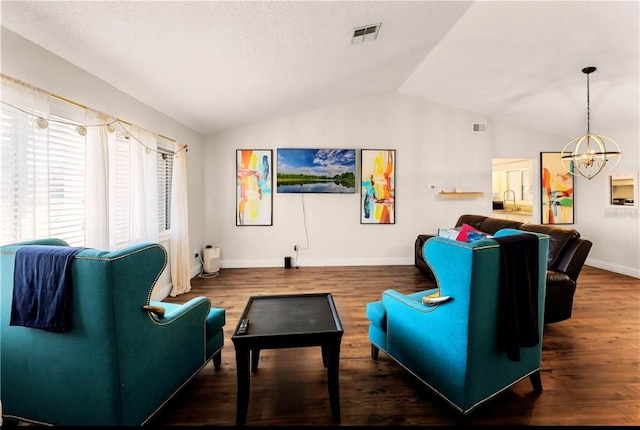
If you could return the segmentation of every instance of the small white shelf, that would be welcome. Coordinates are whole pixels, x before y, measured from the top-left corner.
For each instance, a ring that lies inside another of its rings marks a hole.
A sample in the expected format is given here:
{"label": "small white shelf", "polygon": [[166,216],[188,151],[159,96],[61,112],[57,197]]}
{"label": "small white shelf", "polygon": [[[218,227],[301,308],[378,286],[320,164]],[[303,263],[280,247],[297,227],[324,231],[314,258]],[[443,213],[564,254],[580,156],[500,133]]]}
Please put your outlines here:
{"label": "small white shelf", "polygon": [[463,199],[480,198],[484,197],[484,192],[446,192],[442,191],[438,194],[440,194],[441,198],[450,199]]}

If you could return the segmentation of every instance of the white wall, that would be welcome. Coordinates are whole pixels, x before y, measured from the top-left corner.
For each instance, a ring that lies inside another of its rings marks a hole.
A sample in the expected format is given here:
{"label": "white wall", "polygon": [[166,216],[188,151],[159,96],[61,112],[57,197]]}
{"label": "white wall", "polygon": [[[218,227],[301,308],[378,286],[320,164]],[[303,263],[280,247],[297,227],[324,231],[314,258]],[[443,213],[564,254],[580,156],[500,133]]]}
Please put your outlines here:
{"label": "white wall", "polygon": [[[579,196],[576,205],[576,228],[594,243],[587,263],[599,268],[640,278],[640,220],[638,208],[611,206],[608,201],[609,195],[609,175],[599,175],[590,180],[578,178],[576,186],[576,192]],[[619,144],[622,153],[620,161],[613,171],[615,174],[638,173],[640,162],[639,142],[640,130],[636,129],[617,131],[595,131],[613,139]],[[638,197],[638,188],[636,183],[636,200]]]}
{"label": "white wall", "polygon": [[[192,249],[201,249],[204,244],[202,239],[204,230],[203,175],[204,164],[203,155],[203,137],[180,123],[153,109],[83,70],[2,27],[0,35],[1,39],[1,57],[0,70],[4,74],[44,90],[139,126],[188,145],[187,161],[188,167],[190,244]],[[158,283],[165,291],[170,285],[170,278],[167,269]],[[192,273],[198,274],[200,266],[194,257],[191,263]],[[167,249],[169,243],[163,242]]]}
{"label": "white wall", "polygon": [[[640,129],[618,131],[592,130],[593,132],[603,134],[615,140],[620,146],[622,155],[619,164],[608,174],[601,174],[590,180],[577,176],[574,181],[575,222],[573,226],[583,237],[593,242],[586,264],[595,267],[634,277],[640,279],[640,221],[638,208],[611,207],[607,202],[609,196],[608,185],[609,174],[638,173],[640,164]],[[498,135],[496,141],[496,158],[513,158],[520,157],[513,151],[522,151],[523,156],[534,160],[534,204],[533,210],[534,222],[540,222],[540,152],[559,152],[572,139],[585,132],[579,129],[573,137],[547,139],[541,135],[531,134],[528,139],[522,132],[530,132],[505,123],[497,123],[494,129]]]}
{"label": "white wall", "polygon": [[[346,265],[413,264],[413,244],[417,234],[434,232],[438,227],[450,227],[461,213],[491,214],[491,158],[530,158],[534,160],[535,196],[539,196],[539,151],[560,151],[568,139],[400,94],[387,94],[286,117],[237,129],[203,139],[200,135],[51,53],[2,28],[0,69],[2,73],[179,141],[188,145],[189,226],[191,247],[200,251],[207,244],[220,246],[222,267],[283,266],[283,256],[294,256],[293,245],[306,246],[302,201],[305,209],[310,246],[299,254],[299,265]],[[396,225],[359,225],[359,191],[354,195],[274,195],[274,221],[271,227],[235,227],[235,149],[271,148],[275,153],[278,147],[313,147],[376,148],[397,150]],[[638,211],[606,207],[606,176],[591,179],[576,178],[576,230],[595,243],[586,264],[640,278],[640,245]],[[639,172],[639,129],[606,133],[620,144],[623,155],[615,173]],[[428,184],[437,184],[437,190],[451,191],[459,186],[468,191],[483,191],[485,198],[466,200],[441,200]],[[487,123],[486,132],[472,132],[473,123]],[[534,222],[539,222],[539,198],[533,202]],[[193,275],[199,268],[197,261],[192,259]]]}
{"label": "white wall", "polygon": [[[205,229],[207,240],[221,248],[221,267],[282,267],[284,256],[295,256],[293,245],[306,246],[306,230],[309,235],[309,248],[299,253],[298,265],[304,266],[414,264],[414,241],[417,234],[434,232],[437,227],[451,227],[461,213],[491,214],[491,158],[531,158],[534,162],[534,185],[533,222],[540,222],[540,152],[560,152],[569,139],[481,116],[398,93],[391,93],[268,121],[207,137],[205,145]],[[359,220],[359,188],[355,195],[273,194],[273,226],[235,226],[235,149],[274,149],[274,161],[279,147],[316,147],[397,149],[396,192],[396,225],[360,225]],[[584,178],[576,178],[576,229],[594,244],[587,264],[640,278],[637,210],[634,219],[618,217],[614,221],[604,216],[605,186],[595,185],[605,177],[583,186]],[[615,137],[628,143],[625,168],[638,170],[638,131]],[[441,190],[452,191],[457,187],[486,193],[483,199],[443,200],[436,195]],[[487,123],[486,132],[472,132],[473,123]],[[436,184],[437,191],[429,191],[429,184]]]}

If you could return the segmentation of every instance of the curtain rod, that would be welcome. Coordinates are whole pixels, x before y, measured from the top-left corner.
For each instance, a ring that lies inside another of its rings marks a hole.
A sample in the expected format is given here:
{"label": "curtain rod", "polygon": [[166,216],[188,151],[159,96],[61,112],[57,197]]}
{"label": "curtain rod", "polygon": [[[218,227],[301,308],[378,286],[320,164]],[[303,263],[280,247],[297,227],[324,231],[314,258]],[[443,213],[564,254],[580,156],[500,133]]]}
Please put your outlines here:
{"label": "curtain rod", "polygon": [[[26,83],[3,73],[0,73],[0,76],[7,79],[38,90],[60,100],[70,104],[74,105],[83,109],[90,110],[88,109],[94,110],[80,103],[65,97],[55,94],[49,92],[42,89]],[[159,136],[176,144],[176,140],[160,134],[154,133]],[[118,118],[115,119],[120,122],[121,122],[130,126],[134,126],[132,123]],[[184,145],[185,147],[188,145]]]}
{"label": "curtain rod", "polygon": [[[56,98],[64,102],[74,105],[83,109],[89,110],[90,108],[80,103],[59,95],[51,93],[49,93],[52,97]],[[176,144],[176,140],[170,138],[160,134],[155,133],[159,136]],[[134,126],[131,122],[126,121],[119,118],[116,118],[117,121],[121,122],[130,126]]]}

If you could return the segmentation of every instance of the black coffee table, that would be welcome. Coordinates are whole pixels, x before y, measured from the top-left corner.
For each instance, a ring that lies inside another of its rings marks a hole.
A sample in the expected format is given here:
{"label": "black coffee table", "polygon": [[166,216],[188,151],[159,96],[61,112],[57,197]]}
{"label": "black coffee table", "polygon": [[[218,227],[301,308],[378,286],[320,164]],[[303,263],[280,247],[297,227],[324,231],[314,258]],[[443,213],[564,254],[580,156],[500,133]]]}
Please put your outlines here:
{"label": "black coffee table", "polygon": [[[269,295],[250,297],[231,338],[235,348],[237,373],[237,400],[236,425],[244,425],[248,408],[250,389],[250,362],[252,372],[257,373],[260,350],[266,349],[290,348],[316,346],[321,346],[323,365],[327,368],[329,396],[333,421],[340,421],[339,384],[339,366],[340,346],[343,329],[330,292],[313,294]],[[242,334],[241,325],[243,320],[248,320],[246,332]]]}

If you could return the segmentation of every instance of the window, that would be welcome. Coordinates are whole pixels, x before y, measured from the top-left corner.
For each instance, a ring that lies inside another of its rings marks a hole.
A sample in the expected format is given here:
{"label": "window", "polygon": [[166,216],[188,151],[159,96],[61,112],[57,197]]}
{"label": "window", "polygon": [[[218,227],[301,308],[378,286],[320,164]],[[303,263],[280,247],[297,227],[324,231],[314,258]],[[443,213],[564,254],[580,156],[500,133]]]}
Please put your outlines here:
{"label": "window", "polygon": [[131,196],[129,184],[130,184],[130,154],[129,147],[131,138],[125,133],[118,131],[115,146],[112,145],[109,152],[109,163],[110,169],[109,182],[110,195],[115,197],[115,202],[111,205],[116,209],[109,212],[110,229],[116,244],[117,249],[124,247],[129,243],[130,231],[130,204]]}
{"label": "window", "polygon": [[173,146],[172,142],[159,137],[157,158],[158,186],[158,207],[159,233],[170,230],[171,226],[171,198],[173,163]]}
{"label": "window", "polygon": [[[44,141],[38,142],[36,150],[41,153],[42,166],[47,168],[40,168],[36,162],[34,166],[34,174],[40,177],[34,183],[42,185],[41,196],[36,198],[34,206],[38,212],[43,227],[48,223],[48,234],[44,229],[33,237],[40,237],[44,233],[52,237],[62,238],[72,246],[82,246],[85,242],[84,226],[85,214],[85,182],[86,178],[85,165],[86,152],[85,138],[79,135],[74,126],[50,121],[48,142]],[[65,120],[60,117],[51,114],[50,119]],[[48,173],[48,183],[46,177]]]}
{"label": "window", "polygon": [[46,130],[40,129],[36,123],[36,118],[29,117],[26,123],[18,117],[24,113],[2,108],[2,166],[1,173],[2,188],[2,243],[48,236],[62,238],[74,246],[84,245],[84,225],[85,139],[77,133],[74,126],[60,122],[66,119],[54,114],[50,114],[49,126]]}
{"label": "window", "polygon": [[[88,163],[88,134],[79,133],[78,124],[86,124],[86,110],[57,98],[49,98],[49,113],[38,113],[23,111],[3,103],[1,113],[0,170],[0,186],[2,229],[0,236],[0,244],[46,237],[55,237],[67,241],[70,246],[95,246],[87,242],[87,184],[92,173]],[[109,139],[108,161],[109,175],[109,204],[111,208],[105,216],[109,223],[110,241],[118,249],[129,245],[131,210],[131,164],[130,145],[139,143],[123,132],[118,132],[115,138]],[[158,204],[159,234],[170,229],[171,195],[173,160],[173,142],[158,136],[157,165],[157,184]],[[48,119],[48,126],[42,129],[37,123],[38,115]]]}

